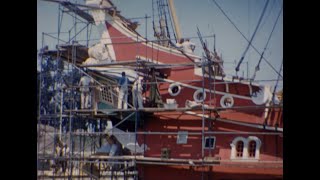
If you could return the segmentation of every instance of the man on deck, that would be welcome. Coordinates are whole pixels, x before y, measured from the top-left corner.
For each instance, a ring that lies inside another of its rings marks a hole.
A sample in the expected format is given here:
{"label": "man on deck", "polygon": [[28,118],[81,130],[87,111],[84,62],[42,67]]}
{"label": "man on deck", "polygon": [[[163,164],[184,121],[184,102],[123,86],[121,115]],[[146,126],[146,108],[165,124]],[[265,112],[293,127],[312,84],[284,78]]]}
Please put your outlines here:
{"label": "man on deck", "polygon": [[82,76],[79,83],[81,95],[81,109],[85,109],[89,108],[90,89],[89,88],[90,83],[93,83],[93,80],[89,77],[85,75],[83,76]]}
{"label": "man on deck", "polygon": [[118,82],[119,89],[118,102],[118,109],[127,109],[128,103],[127,104],[128,96],[128,85],[129,81],[127,77],[126,76],[125,72],[122,72],[122,76]]}
{"label": "man on deck", "polygon": [[142,98],[143,87],[142,83],[143,77],[141,76],[139,76],[134,83],[132,88],[133,102],[134,107],[143,108],[143,96]]}
{"label": "man on deck", "polygon": [[186,53],[193,53],[193,52],[195,48],[195,44],[189,41],[191,40],[187,38],[182,44],[183,52]]}

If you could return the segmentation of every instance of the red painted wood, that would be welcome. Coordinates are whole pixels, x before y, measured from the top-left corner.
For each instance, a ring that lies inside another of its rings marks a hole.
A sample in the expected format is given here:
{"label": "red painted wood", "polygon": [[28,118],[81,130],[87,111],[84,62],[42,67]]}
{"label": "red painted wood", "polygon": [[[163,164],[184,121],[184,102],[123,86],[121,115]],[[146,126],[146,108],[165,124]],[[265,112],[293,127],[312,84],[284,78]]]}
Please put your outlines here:
{"label": "red painted wood", "polygon": [[[187,166],[179,167],[159,165],[138,165],[139,175],[140,179],[168,180],[185,179],[201,179],[202,175],[201,169],[203,172],[204,179],[282,179],[283,173],[282,167],[276,168],[270,167],[270,163],[263,167],[255,167],[253,162],[250,167],[237,167],[237,165],[243,165],[243,163],[239,162],[231,166],[221,164],[210,168],[206,167],[202,169]],[[111,37],[117,61],[135,60],[137,55],[165,63],[190,63],[188,58],[178,56],[172,53],[148,47],[142,43],[136,43],[131,38],[127,37],[108,23],[106,23],[109,33]],[[192,159],[201,159],[201,135],[188,135],[188,140],[187,144],[177,144],[177,135],[138,135],[139,144],[147,144],[149,149],[143,154],[147,157],[161,157],[161,148],[171,148],[171,158]],[[183,131],[194,132],[201,132],[202,126],[202,119],[197,117],[178,112],[164,112],[159,113],[154,113],[154,118],[145,119],[143,128],[138,131],[169,132]],[[261,140],[262,144],[260,150],[260,161],[274,161],[283,159],[283,138],[273,135],[254,135]],[[224,111],[220,112],[220,117],[235,120],[241,122],[253,123],[261,125],[265,122],[264,116],[265,108],[247,109],[244,108]],[[246,138],[253,135],[212,135],[216,137],[215,148],[211,150],[205,149],[205,156],[219,157],[223,160],[230,160],[231,150],[230,145],[234,139],[239,136]],[[181,93],[177,96],[171,97],[168,92],[169,83],[165,83],[158,86],[163,102],[170,98],[175,98],[180,108],[184,107],[187,99],[193,101],[193,94],[195,90],[188,88],[182,88]],[[172,68],[168,78],[175,81],[192,80],[202,80],[202,76],[195,76],[193,67],[179,68]],[[259,129],[215,121],[213,127],[213,131],[238,132],[268,132],[265,130]],[[250,97],[249,85],[241,83],[229,83],[229,93]],[[282,112],[278,109],[271,109],[266,122],[270,126],[275,126],[277,123],[282,128]],[[205,103],[214,105],[220,108],[220,100],[223,95],[213,94],[210,102],[209,93],[205,93],[207,97]],[[234,98],[234,106],[257,106],[250,100]],[[226,85],[220,84],[214,88],[218,91],[226,92]],[[202,89],[202,82],[185,83]],[[205,88],[210,89],[208,77],[205,80]],[[213,121],[206,121],[205,131],[208,131],[208,124]],[[252,86],[253,91],[259,90],[259,86]],[[215,82],[222,82],[220,79]],[[197,113],[202,114],[201,110]]]}

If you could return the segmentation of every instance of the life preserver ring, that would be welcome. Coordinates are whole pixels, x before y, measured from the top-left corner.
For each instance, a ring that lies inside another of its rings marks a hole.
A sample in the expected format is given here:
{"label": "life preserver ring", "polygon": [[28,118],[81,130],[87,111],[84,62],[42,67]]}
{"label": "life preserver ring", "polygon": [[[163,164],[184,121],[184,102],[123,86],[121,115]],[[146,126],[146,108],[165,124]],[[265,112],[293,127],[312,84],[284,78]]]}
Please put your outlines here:
{"label": "life preserver ring", "polygon": [[168,91],[171,96],[176,96],[180,93],[181,89],[181,86],[177,83],[173,83],[169,86]]}
{"label": "life preserver ring", "polygon": [[268,100],[271,99],[272,95],[268,87],[264,86],[266,87],[260,87],[260,90],[256,92],[251,95],[251,99],[255,104],[260,105],[267,103]]}
{"label": "life preserver ring", "polygon": [[220,103],[221,107],[226,108],[233,107],[234,103],[234,100],[232,96],[228,95],[224,95],[220,100]]}
{"label": "life preserver ring", "polygon": [[203,102],[206,98],[206,92],[203,93],[203,89],[199,89],[195,91],[193,97],[196,102],[199,103]]}

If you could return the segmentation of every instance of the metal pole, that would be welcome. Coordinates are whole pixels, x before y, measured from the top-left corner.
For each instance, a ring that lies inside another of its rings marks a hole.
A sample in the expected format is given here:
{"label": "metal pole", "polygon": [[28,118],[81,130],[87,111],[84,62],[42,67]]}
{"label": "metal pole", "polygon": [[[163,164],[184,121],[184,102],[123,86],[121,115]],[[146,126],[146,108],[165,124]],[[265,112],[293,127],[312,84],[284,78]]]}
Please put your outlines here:
{"label": "metal pole", "polygon": [[[41,108],[41,92],[42,80],[41,82],[42,78],[42,67],[43,59],[43,55],[41,55],[40,64],[39,83],[38,81],[39,85],[39,90],[38,94],[39,92],[38,109],[39,109],[38,112],[38,129],[37,133],[38,131],[37,140],[37,169],[39,168],[39,158],[40,142],[41,127],[40,124]],[[43,50],[44,40],[44,33],[42,33],[42,46],[41,50]],[[37,175],[38,175],[38,171],[37,170]]]}
{"label": "metal pole", "polygon": [[202,76],[203,74],[202,81],[203,79],[202,86],[203,86],[202,89],[203,89],[202,94],[203,94],[202,97],[203,98],[202,101],[202,114],[203,112],[202,121],[202,145],[201,149],[202,159],[204,158],[204,147],[203,149],[204,145],[204,93],[205,95],[204,86],[204,70],[205,72],[204,65],[205,65],[203,61],[202,66]]}
{"label": "metal pole", "polygon": [[[249,79],[249,59],[247,62],[247,79]],[[250,57],[250,53],[249,56],[247,57]]]}
{"label": "metal pole", "polygon": [[89,46],[88,47],[89,44],[89,26],[88,28],[89,24],[89,22],[86,27],[87,27],[87,44],[86,44],[88,48]]}
{"label": "metal pole", "polygon": [[60,131],[59,135],[60,141],[62,137],[61,138],[62,134],[62,118],[63,104],[63,89],[61,89],[60,105],[60,128],[59,126]]}
{"label": "metal pole", "polygon": [[[216,134],[225,135],[281,135],[284,133],[278,132],[235,132],[217,131],[208,131],[203,134],[212,135],[218,135]],[[143,132],[138,132],[135,134],[146,135],[177,135],[180,133],[178,132],[158,132],[152,131],[154,132],[149,131],[145,131]],[[99,136],[105,134],[105,132],[88,133],[78,132],[71,133],[75,135],[80,135],[89,134]],[[188,135],[191,135],[198,136],[202,135],[202,133],[201,131],[191,132],[189,130]],[[114,132],[111,134],[115,135],[119,135],[128,134],[128,132]],[[133,133],[135,132],[130,132]]]}

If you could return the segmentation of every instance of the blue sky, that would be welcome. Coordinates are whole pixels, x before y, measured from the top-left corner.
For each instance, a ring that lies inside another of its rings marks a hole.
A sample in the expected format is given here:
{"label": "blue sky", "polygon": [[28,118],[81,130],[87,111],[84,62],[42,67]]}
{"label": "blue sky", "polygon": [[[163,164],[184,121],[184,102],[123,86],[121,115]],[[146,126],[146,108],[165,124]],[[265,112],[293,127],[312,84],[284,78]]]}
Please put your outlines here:
{"label": "blue sky", "polygon": [[[183,37],[197,37],[197,32],[196,27],[199,27],[202,36],[216,34],[216,50],[221,53],[225,62],[225,67],[228,74],[235,74],[235,68],[236,64],[240,59],[247,45],[247,42],[222,13],[212,0],[174,0],[176,11]],[[250,39],[254,31],[261,13],[265,4],[266,0],[215,0],[246,37]],[[58,5],[55,3],[37,0],[37,21],[38,25],[37,29],[38,33],[37,38],[37,49],[41,48],[42,43],[42,32],[58,32]],[[253,41],[253,45],[257,48],[259,52],[262,52],[282,5],[283,0],[269,0],[269,3],[259,28]],[[264,56],[275,69],[279,71],[283,58],[283,12],[281,14],[268,46],[264,54]],[[152,16],[152,0],[112,0],[124,17],[142,17],[146,15]],[[242,75],[247,76],[247,61],[249,65],[249,77],[251,77],[260,57],[251,47],[249,49],[241,66],[238,75]],[[260,65],[260,71],[258,71],[256,79],[261,80],[277,79],[277,75],[271,67],[263,60]],[[61,32],[67,32],[71,28],[74,21],[69,15],[64,14],[62,21]],[[147,19],[147,37],[153,40],[152,18]],[[141,35],[146,35],[145,19],[135,19],[141,24],[137,30]],[[44,44],[49,45],[49,49],[54,49],[57,41],[45,35]],[[196,54],[201,55],[202,53],[199,40],[197,38],[191,40],[197,45]],[[87,30],[77,36],[80,43],[86,44],[86,41],[80,41],[86,39]],[[206,38],[210,48],[213,49],[213,38]],[[90,39],[96,39],[95,34],[95,30],[93,26],[90,35]],[[68,33],[61,35],[61,38],[68,39]],[[80,24],[76,28],[81,30],[84,24]],[[83,3],[83,0],[78,0],[77,3]],[[282,80],[278,86],[282,87]],[[74,30],[73,28],[70,33],[73,34]],[[90,41],[89,44],[93,43],[96,41]]]}

